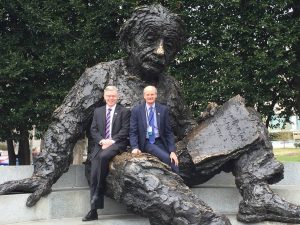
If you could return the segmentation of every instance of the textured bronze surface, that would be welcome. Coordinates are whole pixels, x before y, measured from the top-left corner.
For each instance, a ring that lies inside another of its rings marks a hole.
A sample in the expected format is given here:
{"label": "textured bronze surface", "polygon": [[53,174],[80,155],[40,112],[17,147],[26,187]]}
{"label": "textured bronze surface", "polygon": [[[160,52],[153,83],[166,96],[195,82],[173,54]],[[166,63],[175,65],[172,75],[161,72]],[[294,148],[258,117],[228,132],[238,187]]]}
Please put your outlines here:
{"label": "textured bronze surface", "polygon": [[[15,181],[10,181],[0,185],[0,195],[15,191],[32,192],[26,203],[30,208],[42,197],[50,193],[52,185],[67,171],[72,160],[72,153],[75,143],[89,127],[92,114],[96,107],[103,104],[103,89],[108,85],[115,85],[119,90],[120,104],[130,108],[142,101],[143,88],[148,85],[155,85],[158,90],[158,101],[169,106],[172,127],[177,139],[177,152],[180,162],[181,177],[169,171],[168,167],[156,158],[147,154],[136,157],[128,152],[114,158],[110,165],[110,173],[107,179],[107,195],[127,205],[128,209],[149,218],[152,225],[207,224],[214,225],[231,224],[226,217],[215,213],[203,202],[194,195],[187,186],[203,183],[221,171],[231,172],[235,176],[236,184],[243,198],[241,202],[237,219],[246,222],[259,222],[265,220],[300,223],[300,207],[289,203],[282,199],[269,188],[268,184],[278,182],[283,176],[283,165],[275,160],[267,130],[255,110],[245,107],[243,99],[239,96],[234,97],[222,106],[210,106],[199,126],[195,123],[188,108],[185,104],[177,81],[164,72],[181,47],[183,33],[180,18],[160,5],[142,7],[136,10],[120,31],[122,48],[128,53],[128,58],[99,64],[87,69],[70,91],[60,107],[53,113],[53,120],[44,137],[44,144],[42,152],[38,157],[34,166],[34,172],[31,178]],[[89,160],[87,160],[86,174],[89,179]],[[89,137],[89,154],[93,144]],[[162,55],[162,42],[165,49]]]}

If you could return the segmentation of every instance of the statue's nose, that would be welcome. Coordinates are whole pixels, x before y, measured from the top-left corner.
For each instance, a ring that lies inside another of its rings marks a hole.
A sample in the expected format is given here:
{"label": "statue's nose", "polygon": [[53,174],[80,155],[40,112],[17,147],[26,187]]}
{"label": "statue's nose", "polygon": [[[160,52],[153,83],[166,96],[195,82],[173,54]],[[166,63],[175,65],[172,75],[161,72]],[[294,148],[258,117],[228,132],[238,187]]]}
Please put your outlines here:
{"label": "statue's nose", "polygon": [[161,56],[165,54],[164,48],[163,45],[163,40],[161,39],[159,43],[159,44],[155,50],[155,52],[156,54]]}

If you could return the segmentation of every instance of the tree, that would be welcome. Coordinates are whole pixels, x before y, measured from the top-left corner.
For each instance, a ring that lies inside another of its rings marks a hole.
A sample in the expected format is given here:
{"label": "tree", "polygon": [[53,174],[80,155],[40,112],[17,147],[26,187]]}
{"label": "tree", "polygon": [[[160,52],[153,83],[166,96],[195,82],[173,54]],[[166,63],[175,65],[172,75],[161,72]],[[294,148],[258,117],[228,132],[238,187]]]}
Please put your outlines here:
{"label": "tree", "polygon": [[187,43],[170,72],[181,82],[188,102],[197,117],[210,100],[221,104],[234,95],[239,94],[246,98],[249,106],[253,106],[265,117],[267,126],[274,113],[273,109],[276,104],[285,109],[280,115],[287,119],[297,108],[300,112],[299,68],[300,50],[299,5],[297,0],[259,1],[223,1],[193,0],[189,1],[169,0],[160,1],[156,0],[122,0],[100,1],[96,0],[74,1],[36,1],[2,0],[0,4],[0,26],[1,30],[0,41],[0,140],[7,140],[10,151],[11,163],[15,161],[11,144],[13,140],[20,142],[21,164],[28,164],[28,142],[29,132],[34,124],[41,136],[51,121],[52,113],[85,69],[99,62],[118,58],[123,55],[119,48],[117,33],[120,27],[136,6],[144,4],[161,3],[172,11],[181,15],[186,24],[187,36]]}
{"label": "tree", "polygon": [[203,110],[209,100],[221,104],[232,96],[239,94],[245,97],[249,106],[255,107],[266,119],[267,127],[270,120],[274,114],[273,110],[275,105],[285,109],[280,116],[287,118],[294,113],[296,91],[290,88],[290,82],[300,73],[297,65],[295,52],[292,48],[300,37],[299,19],[292,17],[293,11],[291,5],[292,1],[241,1],[190,1],[184,4],[182,13],[187,25],[188,35],[188,44],[174,69],[174,74],[181,82],[184,87],[188,102],[197,115]]}
{"label": "tree", "polygon": [[20,142],[20,164],[29,164],[29,146],[28,142],[29,132],[34,124],[41,133],[45,130],[50,122],[51,115],[78,78],[86,68],[95,64],[100,61],[104,61],[120,55],[116,33],[123,22],[123,16],[119,1],[104,2],[96,1],[23,1],[13,0],[11,1],[1,1],[0,6],[1,17],[0,22],[1,31],[0,42],[0,111],[1,115],[0,126],[0,139],[5,140],[15,140]]}
{"label": "tree", "polygon": [[[299,69],[297,69],[298,73],[293,79],[290,86],[297,91],[296,102],[295,109],[296,107],[299,117],[300,115],[300,37],[298,37],[298,41],[294,44],[293,48],[296,54],[296,60],[294,64],[294,66]],[[300,19],[300,2],[296,0],[294,0],[292,6],[293,11],[293,15],[292,15],[295,19],[299,21]],[[298,29],[300,29],[300,25],[298,23]]]}

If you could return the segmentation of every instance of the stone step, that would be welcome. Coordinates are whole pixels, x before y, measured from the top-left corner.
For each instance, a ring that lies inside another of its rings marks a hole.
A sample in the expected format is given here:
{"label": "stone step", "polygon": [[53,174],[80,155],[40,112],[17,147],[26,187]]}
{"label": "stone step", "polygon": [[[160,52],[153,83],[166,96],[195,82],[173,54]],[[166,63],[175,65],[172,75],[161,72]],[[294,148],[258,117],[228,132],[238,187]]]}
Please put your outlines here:
{"label": "stone step", "polygon": [[134,215],[125,215],[119,214],[121,215],[103,215],[99,216],[99,219],[94,221],[82,222],[82,217],[68,218],[58,219],[40,220],[32,221],[17,223],[9,223],[5,225],[76,225],[128,225],[150,225],[149,220],[146,218],[141,217]]}
{"label": "stone step", "polygon": [[[0,225],[12,223],[36,220],[58,219],[72,217],[83,217],[89,210],[89,189],[85,187],[83,188],[63,188],[54,190],[51,194],[46,197],[43,197],[34,207],[30,208],[25,206],[26,199],[28,198],[29,194],[20,194],[4,195],[0,196],[0,213],[6,217],[0,220]],[[229,186],[207,187],[197,186],[191,190],[201,199],[205,202],[217,212],[224,214],[237,214],[239,202],[241,198],[235,186]],[[290,201],[296,204],[300,204],[300,186],[282,186],[278,185],[273,187],[273,190],[281,196]],[[102,215],[129,214],[126,209],[126,207],[109,198],[105,198],[105,208],[98,213]],[[17,207],[18,213],[15,212]]]}
{"label": "stone step", "polygon": [[[74,188],[73,190],[67,189],[66,190],[62,189],[54,191],[46,197],[42,197],[36,205],[30,208],[26,207],[25,203],[27,199],[30,194],[22,194],[0,195],[0,210],[1,214],[6,216],[1,218],[0,223],[2,225],[10,223],[25,222],[23,221],[43,220],[56,219],[72,217],[81,217],[85,215],[90,209],[89,200],[89,188]],[[102,215],[121,214],[128,214],[125,206],[109,198],[105,198],[105,209],[98,212]]]}
{"label": "stone step", "polygon": [[[59,188],[70,187],[86,187],[88,186],[87,182],[85,178],[84,165],[71,165],[68,172],[62,175],[62,177],[53,185],[53,189]],[[0,166],[0,184],[10,180],[16,180],[30,177],[33,172],[33,166]],[[296,163],[285,163],[285,168],[284,179],[280,181],[277,185],[300,185],[300,175],[298,171],[300,171],[300,163]],[[223,173],[218,174],[208,181],[201,186],[235,185],[234,181],[234,177],[230,173],[226,173],[222,172]]]}
{"label": "stone step", "polygon": [[[192,191],[202,200],[207,203],[210,207],[214,209],[214,211],[219,212],[223,214],[230,214],[237,213],[238,209],[239,203],[242,199],[237,188],[235,186],[211,187],[203,187],[200,186],[192,188]],[[270,186],[274,192],[279,194],[283,198],[295,204],[300,204],[300,187],[296,185],[285,186],[277,185]]]}
{"label": "stone step", "polygon": [[[76,225],[130,225],[150,225],[149,220],[146,218],[141,217],[134,215],[101,215],[103,216],[99,216],[99,219],[95,221],[81,222],[82,217],[69,218],[57,219],[43,220],[39,220],[26,222],[16,223],[10,223],[5,225]],[[247,225],[294,225],[292,224],[283,223],[268,221],[264,222],[256,223],[247,223]],[[228,217],[232,225],[246,225],[236,220],[236,215],[232,214],[227,214],[226,216]]]}
{"label": "stone step", "polygon": [[[284,179],[283,179],[275,185],[300,185],[300,172],[299,174],[300,168],[300,163],[298,162],[286,162],[288,163],[284,163]],[[234,177],[231,173],[227,173],[221,172],[205,183],[202,185],[206,186],[217,185],[215,186],[222,185],[235,185]]]}
{"label": "stone step", "polygon": [[[29,208],[25,207],[25,202],[30,194],[22,194],[0,195],[0,212],[2,216],[0,220],[0,225],[29,221],[42,220],[46,221],[64,218],[75,217],[81,218],[89,211],[89,189],[84,174],[84,166],[71,166],[68,172],[63,175],[53,187],[53,192],[39,201],[36,206]],[[238,209],[238,205],[241,198],[234,184],[234,177],[230,174],[222,173],[217,175],[209,181],[204,184],[193,187],[192,191],[197,195],[217,212],[225,214],[235,214]],[[289,201],[300,205],[300,174],[299,176],[300,163],[289,163],[285,165],[286,170],[285,175],[285,179],[276,185],[271,186],[273,190]],[[12,178],[19,179],[30,177],[33,170],[33,166],[18,166],[16,167],[0,167],[0,183],[4,182]],[[102,215],[116,215],[121,214],[125,216],[130,216],[124,205],[118,203],[111,199],[105,198],[105,209],[98,213]]]}
{"label": "stone step", "polygon": [[[59,188],[70,187],[87,187],[88,185],[87,181],[85,177],[84,165],[71,165],[67,173],[64,173],[57,182],[53,185],[53,189]],[[32,164],[27,166],[1,166],[0,169],[0,184],[11,180],[18,180],[26,178],[31,177],[31,176],[33,172],[33,168]]]}

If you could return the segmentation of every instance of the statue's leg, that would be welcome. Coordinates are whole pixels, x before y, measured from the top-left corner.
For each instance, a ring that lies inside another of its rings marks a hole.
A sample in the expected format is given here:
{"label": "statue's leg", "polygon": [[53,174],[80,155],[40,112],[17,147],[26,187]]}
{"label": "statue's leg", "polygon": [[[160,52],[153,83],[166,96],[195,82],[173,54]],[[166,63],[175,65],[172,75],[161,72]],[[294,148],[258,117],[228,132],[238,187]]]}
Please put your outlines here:
{"label": "statue's leg", "polygon": [[126,205],[128,209],[144,217],[148,217],[152,225],[186,225],[191,224],[198,225],[229,225],[230,221],[223,215],[218,215],[202,201],[184,184],[182,179],[177,174],[173,173],[167,165],[160,162],[157,158],[147,154],[142,154],[135,157],[129,153],[124,153],[115,157],[110,166],[110,173],[107,179],[107,195]]}
{"label": "statue's leg", "polygon": [[282,222],[295,223],[300,223],[300,207],[285,200],[271,190],[268,184],[276,182],[283,177],[283,165],[277,161],[275,159],[271,148],[267,148],[262,144],[261,146],[257,146],[252,149],[252,151],[243,154],[239,159],[235,161],[235,166],[232,173],[235,175],[235,182],[243,198],[243,199],[240,203],[237,219],[243,222],[258,222],[266,220],[270,220]]}

